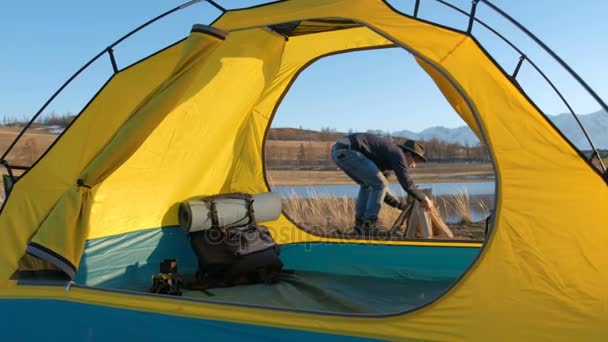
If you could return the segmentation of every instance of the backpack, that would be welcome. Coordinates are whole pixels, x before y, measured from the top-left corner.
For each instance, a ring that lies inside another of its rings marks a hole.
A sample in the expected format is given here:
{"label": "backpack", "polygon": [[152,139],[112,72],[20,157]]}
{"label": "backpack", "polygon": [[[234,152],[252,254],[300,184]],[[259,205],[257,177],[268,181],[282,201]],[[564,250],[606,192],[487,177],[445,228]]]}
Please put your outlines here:
{"label": "backpack", "polygon": [[[226,194],[207,197],[200,200],[209,204],[212,223],[211,228],[189,233],[190,243],[192,248],[198,259],[198,269],[193,282],[188,286],[193,289],[204,290],[211,288],[226,287],[245,284],[263,283],[267,284],[277,282],[284,266],[279,258],[280,249],[265,226],[256,225],[253,209],[253,198],[250,194]],[[233,226],[220,226],[217,212],[215,208],[217,201],[225,198],[246,200],[248,222]]]}

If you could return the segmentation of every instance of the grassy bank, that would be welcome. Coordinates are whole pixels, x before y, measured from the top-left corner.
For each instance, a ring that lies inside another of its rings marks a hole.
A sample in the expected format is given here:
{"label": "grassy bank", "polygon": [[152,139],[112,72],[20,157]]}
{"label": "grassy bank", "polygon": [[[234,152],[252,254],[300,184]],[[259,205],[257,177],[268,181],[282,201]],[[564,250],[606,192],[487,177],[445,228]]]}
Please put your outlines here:
{"label": "grassy bank", "polygon": [[[314,193],[309,193],[307,199],[294,196],[288,196],[283,199],[283,207],[286,214],[300,227],[318,234],[333,236],[351,232],[355,214],[355,199],[344,197],[322,198]],[[455,195],[436,197],[435,201],[442,219],[446,222],[449,216],[452,222],[447,222],[456,239],[467,240],[483,240],[485,235],[485,221],[472,222],[472,209],[486,211],[484,217],[488,215],[490,210],[493,206],[493,196],[470,196],[466,193],[460,193]],[[401,212],[397,209],[384,205],[380,213],[379,222],[384,229],[390,229]]]}

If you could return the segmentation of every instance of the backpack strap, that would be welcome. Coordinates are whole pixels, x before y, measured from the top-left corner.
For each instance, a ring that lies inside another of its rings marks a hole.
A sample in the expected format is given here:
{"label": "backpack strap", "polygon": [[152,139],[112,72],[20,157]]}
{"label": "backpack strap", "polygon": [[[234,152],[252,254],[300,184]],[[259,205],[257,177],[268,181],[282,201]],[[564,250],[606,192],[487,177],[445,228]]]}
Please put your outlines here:
{"label": "backpack strap", "polygon": [[236,192],[234,193],[228,193],[212,195],[204,197],[200,200],[211,200],[221,198],[229,198],[238,199],[251,200],[253,197],[253,195],[245,193]]}
{"label": "backpack strap", "polygon": [[201,201],[205,201],[209,203],[210,207],[211,214],[212,226],[219,228],[219,219],[216,204],[216,199],[238,199],[245,200],[247,204],[247,216],[250,220],[246,223],[233,226],[229,226],[225,227],[226,229],[236,227],[252,225],[256,223],[254,206],[253,205],[254,199],[253,195],[244,193],[227,193],[223,194],[213,195],[201,198]]}
{"label": "backpack strap", "polygon": [[219,228],[219,221],[217,209],[215,201],[211,200],[209,202],[210,207],[211,219],[212,223],[212,227]]}
{"label": "backpack strap", "polygon": [[254,200],[252,196],[251,195],[249,199],[247,199],[247,207],[249,219],[250,219],[247,225],[254,225],[256,224],[254,207],[253,204]]}

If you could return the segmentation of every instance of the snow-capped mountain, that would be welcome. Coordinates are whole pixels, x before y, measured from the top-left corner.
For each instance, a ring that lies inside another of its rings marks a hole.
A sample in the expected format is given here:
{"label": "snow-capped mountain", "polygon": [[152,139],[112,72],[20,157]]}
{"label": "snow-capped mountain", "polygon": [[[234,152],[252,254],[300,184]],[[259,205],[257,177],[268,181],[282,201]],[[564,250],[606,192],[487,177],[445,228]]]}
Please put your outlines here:
{"label": "snow-capped mountain", "polygon": [[[589,135],[596,148],[601,149],[608,149],[608,112],[602,110],[600,111],[585,115],[579,115],[578,117],[582,125]],[[570,113],[566,113],[549,117],[552,121],[562,132],[570,140],[581,150],[589,150],[590,146],[579,125]]]}
{"label": "snow-capped mountain", "polygon": [[[448,128],[440,126],[435,126],[417,133],[405,130],[393,132],[393,136],[405,137],[418,140],[426,140],[437,139],[445,142],[473,146],[479,144],[479,140],[468,126],[463,126],[455,128]],[[608,112],[602,110],[589,114],[577,116],[587,131],[597,149],[608,149]],[[575,144],[580,150],[589,150],[590,147],[580,127],[571,114],[566,113],[557,115],[548,115],[549,119],[561,130],[563,134]]]}
{"label": "snow-capped mountain", "polygon": [[426,129],[418,133],[411,132],[406,130],[398,131],[392,133],[393,136],[405,137],[416,140],[422,140],[426,141],[434,139],[450,143],[459,143],[463,145],[475,146],[479,144],[479,140],[473,132],[468,126],[463,126],[455,128],[448,128],[440,126],[435,126]]}

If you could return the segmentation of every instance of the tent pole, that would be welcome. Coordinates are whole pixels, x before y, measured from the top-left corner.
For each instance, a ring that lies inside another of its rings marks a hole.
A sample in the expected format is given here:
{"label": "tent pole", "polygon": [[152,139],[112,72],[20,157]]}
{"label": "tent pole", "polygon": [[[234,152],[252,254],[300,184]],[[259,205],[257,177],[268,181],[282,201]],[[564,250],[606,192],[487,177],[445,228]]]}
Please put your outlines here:
{"label": "tent pole", "polygon": [[185,8],[196,3],[203,1],[204,0],[192,0],[168,11],[152,19],[136,28],[115,42],[99,53],[83,66],[62,85],[45,103],[36,113],[29,122],[25,125],[0,158],[0,160],[5,160],[6,157],[29,128],[47,107],[65,87],[73,81],[77,76],[94,62],[102,55],[135,33],[154,22],[172,13]]}
{"label": "tent pole", "polygon": [[575,78],[600,105],[605,111],[608,111],[608,106],[603,101],[580,77],[576,72],[572,69],[558,56],[546,45],[538,38],[514,19],[510,16],[487,0],[476,0],[481,1],[487,5],[506,19],[512,23],[521,30],[533,40],[540,46],[550,55]]}
{"label": "tent pole", "polygon": [[[480,19],[476,18],[471,18],[470,14],[463,10],[443,0],[434,0],[448,7],[453,9],[462,14],[470,17],[470,21],[474,21],[480,24],[505,42],[526,59],[531,66],[536,70],[555,92],[574,117],[578,124],[581,128],[587,140],[595,153],[598,153],[596,149],[579,119],[570,105],[565,98],[553,83],[536,64],[523,53],[519,48],[498,32]],[[535,36],[507,14],[492,4],[487,0],[478,0],[486,4],[515,25],[536,42],[557,61],[563,67],[586,89],[605,111],[608,111],[608,107],[586,83],[554,53]],[[608,170],[601,159],[600,162],[601,169],[608,174]]]}
{"label": "tent pole", "polygon": [[521,55],[519,59],[518,63],[515,69],[513,74],[512,75],[513,80],[515,80],[521,67],[523,63],[526,58],[526,56],[525,55]]}
{"label": "tent pole", "polygon": [[118,69],[113,50],[111,47],[108,47],[107,50],[106,50],[110,58],[111,63],[115,74],[118,73]]}
{"label": "tent pole", "polygon": [[55,98],[58,94],[62,92],[64,88],[84,70],[99,58],[103,54],[107,51],[104,50],[92,59],[82,67],[63,84],[45,103],[23,128],[6,150],[0,159],[4,160],[8,154],[13,149],[16,144],[29,128],[46,108]]}
{"label": "tent pole", "polygon": [[[9,164],[6,160],[0,160],[0,165],[4,166],[7,170],[8,176],[12,179],[14,180],[14,174],[13,174],[11,166]],[[7,194],[4,195],[7,196]]]}
{"label": "tent pole", "polygon": [[227,10],[221,6],[216,3],[215,1],[211,0],[204,0],[207,2],[223,13],[227,12]]}
{"label": "tent pole", "polygon": [[469,16],[469,21],[467,31],[468,34],[471,34],[472,29],[475,18],[476,8],[479,1],[480,0],[473,0],[472,2],[470,15]]}
{"label": "tent pole", "polygon": [[[481,1],[487,5],[495,11],[513,24],[522,31],[536,43],[546,52],[558,62],[597,102],[604,110],[608,112],[608,106],[603,101],[578,74],[545,44],[538,38],[517,21],[487,0],[473,0],[476,1]],[[599,155],[598,151],[577,115],[572,112],[573,115],[593,151]],[[599,158],[603,171],[607,171],[606,167],[601,160],[601,158]]]}
{"label": "tent pole", "polygon": [[414,9],[413,16],[416,17],[418,16],[419,8],[420,4],[420,0],[416,0]]}

